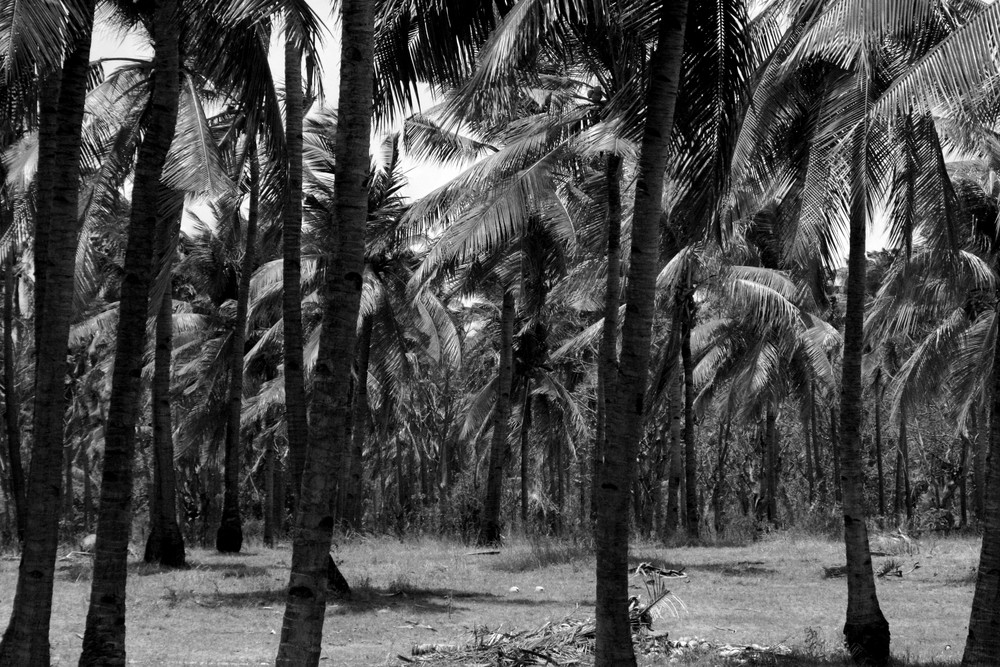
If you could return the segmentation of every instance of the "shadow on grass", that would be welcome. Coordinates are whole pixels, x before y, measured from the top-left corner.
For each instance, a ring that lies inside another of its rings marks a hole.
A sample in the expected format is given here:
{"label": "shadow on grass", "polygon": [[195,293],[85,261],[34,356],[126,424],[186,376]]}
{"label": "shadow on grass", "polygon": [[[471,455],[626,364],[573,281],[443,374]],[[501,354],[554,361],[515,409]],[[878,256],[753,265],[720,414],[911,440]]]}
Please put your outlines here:
{"label": "shadow on grass", "polygon": [[692,570],[712,572],[725,576],[736,577],[751,577],[770,576],[778,574],[778,570],[764,566],[763,561],[737,561],[731,562],[705,564],[691,566]]}

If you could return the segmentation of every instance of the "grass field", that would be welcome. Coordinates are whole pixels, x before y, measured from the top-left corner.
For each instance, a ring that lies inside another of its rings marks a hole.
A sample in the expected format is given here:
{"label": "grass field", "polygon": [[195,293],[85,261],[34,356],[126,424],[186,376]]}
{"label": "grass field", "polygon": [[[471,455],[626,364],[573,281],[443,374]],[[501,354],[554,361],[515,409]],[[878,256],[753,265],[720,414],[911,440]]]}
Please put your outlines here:
{"label": "grass field", "polygon": [[[467,555],[475,550],[456,542],[359,538],[339,545],[335,556],[355,591],[354,600],[330,605],[325,626],[324,655],[334,665],[398,665],[414,644],[467,644],[475,627],[527,630],[548,621],[594,616],[594,557],[581,547],[547,540],[517,541],[497,555]],[[688,610],[656,621],[653,629],[668,631],[671,638],[698,637],[715,644],[786,644],[798,653],[796,664],[842,664],[839,649],[847,587],[844,578],[825,579],[823,567],[843,563],[842,546],[837,542],[778,534],[744,547],[660,547],[642,543],[633,548],[634,559],[685,569],[690,577],[673,588]],[[224,556],[209,550],[190,550],[191,570],[165,571],[136,562],[130,569],[128,613],[128,659],[138,665],[244,665],[273,663],[281,624],[283,595],[291,553],[288,544],[269,550],[251,543],[242,556]],[[979,546],[978,538],[924,540],[916,553],[893,556],[905,575],[878,580],[880,601],[891,626],[894,655],[909,666],[958,664],[965,640]],[[84,557],[59,561],[51,635],[54,665],[77,664],[89,592],[89,561]],[[0,562],[0,616],[6,624],[16,580],[17,560],[5,559]],[[725,664],[719,657],[703,657],[689,664],[706,665]],[[645,592],[637,580],[635,593]],[[875,558],[876,567],[887,559]]]}

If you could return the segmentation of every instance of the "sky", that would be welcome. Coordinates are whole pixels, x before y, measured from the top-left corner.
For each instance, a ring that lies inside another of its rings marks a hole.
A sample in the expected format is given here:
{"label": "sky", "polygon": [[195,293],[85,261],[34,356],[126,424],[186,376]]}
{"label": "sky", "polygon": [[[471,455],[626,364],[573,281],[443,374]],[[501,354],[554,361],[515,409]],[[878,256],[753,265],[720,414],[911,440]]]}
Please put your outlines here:
{"label": "sky", "polygon": [[[138,58],[152,57],[152,48],[144,35],[127,34],[110,26],[103,11],[99,10],[92,44],[91,59]],[[323,89],[326,107],[335,107],[338,95],[338,78],[340,56],[339,33],[329,15],[329,2],[308,1],[326,28],[320,43]],[[418,198],[440,186],[462,171],[453,167],[443,167],[430,161],[417,161],[403,155],[403,165],[409,183],[402,191],[403,195],[412,199]],[[272,46],[269,60],[275,84],[283,88],[283,49],[276,41]],[[435,103],[429,88],[420,90],[420,97],[426,107]],[[114,68],[114,60],[108,60],[105,65],[106,70]],[[379,137],[373,137],[373,149],[377,144]]]}

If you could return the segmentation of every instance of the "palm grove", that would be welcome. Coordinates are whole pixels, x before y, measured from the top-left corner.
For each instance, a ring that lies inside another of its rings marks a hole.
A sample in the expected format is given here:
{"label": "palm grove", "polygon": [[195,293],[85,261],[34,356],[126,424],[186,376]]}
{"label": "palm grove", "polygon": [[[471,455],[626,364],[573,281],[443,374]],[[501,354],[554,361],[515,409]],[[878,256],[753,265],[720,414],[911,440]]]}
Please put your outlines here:
{"label": "palm grove", "polygon": [[[293,552],[278,663],[318,664],[326,598],[346,586],[329,554],[333,531],[432,531],[497,545],[509,531],[593,534],[597,559],[597,665],[635,664],[628,617],[628,536],[706,538],[796,524],[842,524],[849,570],[845,641],[858,663],[885,664],[891,635],[876,598],[867,531],[872,522],[921,528],[979,527],[985,536],[963,664],[1000,662],[1000,481],[1000,365],[996,365],[998,97],[1000,6],[981,0],[693,0],[341,1],[337,7],[340,53],[335,107],[321,88],[324,23],[305,0],[1,2],[4,183],[0,198],[4,357],[3,529],[22,554],[13,610],[0,647],[2,664],[47,665],[55,558],[60,538],[96,531],[95,563],[81,664],[124,664],[127,557],[132,530],[146,537],[145,560],[182,568],[185,541],[240,552],[246,523],[268,543],[289,535]],[[151,57],[90,62],[95,16],[149,40]],[[460,174],[414,202],[404,197],[404,160],[446,163]],[[886,250],[866,255],[866,236],[874,226],[887,238]]]}

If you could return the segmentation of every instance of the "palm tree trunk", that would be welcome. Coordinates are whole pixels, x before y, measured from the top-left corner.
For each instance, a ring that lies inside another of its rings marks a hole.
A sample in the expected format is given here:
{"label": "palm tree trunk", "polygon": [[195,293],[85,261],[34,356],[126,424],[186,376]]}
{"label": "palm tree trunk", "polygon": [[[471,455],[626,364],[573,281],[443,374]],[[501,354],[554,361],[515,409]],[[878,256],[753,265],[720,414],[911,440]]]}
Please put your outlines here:
{"label": "palm tree trunk", "polygon": [[1000,337],[995,348],[992,375],[992,398],[990,408],[989,450],[987,456],[985,511],[983,516],[984,530],[977,578],[969,624],[969,632],[962,662],[963,667],[985,667],[1000,664],[1000,564]]}
{"label": "palm tree trunk", "polygon": [[38,184],[49,183],[51,197],[39,193],[40,208],[38,224],[46,230],[47,243],[35,249],[36,272],[46,287],[40,299],[36,291],[36,318],[45,317],[45,327],[37,327],[33,445],[25,498],[25,536],[10,621],[0,644],[0,665],[48,666],[50,662],[49,633],[55,563],[58,544],[58,520],[64,423],[68,401],[65,394],[66,356],[72,306],[74,261],[79,227],[79,198],[81,133],[87,82],[94,2],[89,0],[77,3],[86,23],[77,27],[73,51],[67,52],[58,89],[58,104],[52,105],[48,97],[43,98],[41,124],[56,133],[50,149],[40,145]]}
{"label": "palm tree trunk", "polygon": [[822,450],[820,444],[817,408],[815,397],[815,387],[810,387],[810,422],[811,436],[814,454],[813,457],[815,468],[816,482],[818,497],[821,503],[825,503],[827,497],[826,478],[823,468]]}
{"label": "palm tree trunk", "polygon": [[229,363],[230,375],[225,450],[224,502],[220,525],[216,537],[216,550],[225,553],[240,553],[243,541],[241,514],[239,503],[239,481],[242,458],[240,434],[241,425],[243,382],[243,363],[248,311],[250,280],[256,265],[256,240],[259,212],[260,182],[259,163],[256,149],[251,145],[247,151],[250,166],[248,218],[245,233],[245,246],[238,287],[236,316],[233,325]]}
{"label": "palm tree trunk", "polygon": [[768,522],[772,525],[777,525],[777,500],[780,475],[780,443],[777,425],[777,414],[773,408],[769,408],[766,421],[765,445],[766,455],[766,468],[765,472],[767,485],[766,502],[766,515]]}
{"label": "palm tree trunk", "polygon": [[646,95],[647,112],[639,162],[634,208],[626,314],[622,332],[622,350],[613,401],[614,409],[607,412],[606,441],[599,487],[596,537],[596,667],[635,665],[628,612],[628,502],[638,441],[642,434],[655,294],[655,281],[659,260],[659,237],[665,169],[679,83],[688,0],[663,3],[659,21],[658,42],[649,62],[650,79]]}
{"label": "palm tree trunk", "polygon": [[960,527],[963,528],[967,526],[968,515],[967,500],[967,482],[968,474],[970,442],[967,434],[962,434],[960,438],[961,445],[960,456],[958,486],[960,506]]}
{"label": "palm tree trunk", "polygon": [[833,480],[834,482],[834,497],[836,502],[843,503],[842,455],[837,412],[836,406],[831,406],[830,411],[830,444],[834,470]]}
{"label": "palm tree trunk", "polygon": [[[867,210],[864,186],[854,183],[851,206],[848,269],[841,391],[841,479],[848,588],[848,601],[844,631],[846,645],[856,664],[885,665],[889,658],[890,634],[889,625],[880,609],[874,581],[866,521],[862,444],[863,410],[862,360],[864,348],[865,280],[866,267],[865,240]],[[861,139],[855,139],[855,152],[866,150]],[[860,179],[862,168],[856,168],[855,179]]]}
{"label": "palm tree trunk", "polygon": [[528,377],[521,377],[524,383],[522,401],[522,407],[520,431],[520,468],[521,478],[520,482],[521,518],[521,528],[526,532],[528,525],[528,485],[529,463],[528,459],[529,439],[531,424],[530,393],[530,383]]}
{"label": "palm tree trunk", "polygon": [[374,4],[368,0],[345,0],[342,4],[342,39],[339,108],[335,148],[336,161],[335,172],[336,195],[332,220],[339,234],[337,246],[326,248],[337,259],[328,270],[323,295],[323,321],[313,385],[313,400],[310,412],[309,439],[297,512],[289,587],[276,665],[319,665],[328,580],[335,569],[329,556],[333,525],[330,512],[333,481],[337,479],[337,466],[345,449],[350,447],[351,404],[349,391],[352,355],[343,353],[354,349],[363,280],[365,232],[367,213],[367,180],[370,164],[370,142],[374,71],[373,60]]}
{"label": "palm tree trunk", "polygon": [[10,467],[10,487],[16,520],[18,540],[23,542],[26,528],[25,487],[24,471],[21,455],[19,404],[17,385],[16,353],[14,347],[14,294],[17,284],[15,273],[14,253],[12,249],[8,254],[5,273],[3,316],[4,338],[4,357],[5,420],[7,440],[7,461]]}
{"label": "palm tree trunk", "polygon": [[978,522],[982,522],[985,518],[986,478],[987,461],[986,452],[988,448],[989,435],[984,439],[981,435],[981,430],[978,426],[979,422],[976,417],[977,411],[972,412],[972,427],[974,432],[975,444],[973,456],[973,483],[974,487],[973,500],[973,510]]}
{"label": "palm tree trunk", "polygon": [[363,319],[357,353],[356,368],[357,382],[353,394],[351,445],[345,453],[345,458],[341,470],[341,478],[338,488],[341,512],[341,520],[346,528],[356,530],[361,529],[362,508],[363,450],[368,431],[368,419],[369,413],[367,384],[374,323],[372,315],[368,315]]}
{"label": "palm tree trunk", "polygon": [[89,443],[85,443],[81,446],[80,457],[80,464],[83,477],[83,525],[85,533],[90,534],[92,527],[92,509],[93,505],[91,475],[90,457],[88,451]]}
{"label": "palm tree trunk", "polygon": [[621,232],[622,214],[621,191],[621,157],[612,153],[608,153],[605,174],[608,206],[607,213],[607,277],[604,308],[604,321],[598,359],[596,422],[593,458],[591,504],[591,520],[596,518],[596,498],[600,466],[603,459],[603,448],[606,438],[606,417],[610,400],[614,395],[617,364],[617,344],[619,312],[621,293]]}
{"label": "palm tree trunk", "polygon": [[806,479],[808,487],[808,500],[811,505],[815,500],[815,483],[813,457],[810,428],[810,421],[808,415],[803,415],[801,425],[804,443],[804,451],[806,471]]}
{"label": "palm tree trunk", "polygon": [[265,465],[266,469],[265,484],[265,494],[263,540],[265,546],[270,547],[274,546],[276,504],[275,493],[275,483],[276,477],[275,470],[276,460],[273,434],[266,436],[265,447]]}
{"label": "palm tree trunk", "polygon": [[[154,372],[152,385],[153,449],[153,487],[150,499],[150,531],[145,548],[144,562],[157,562],[168,567],[185,567],[185,549],[176,514],[176,490],[170,390],[172,347],[173,304],[170,281],[161,298],[156,320],[154,356]],[[163,225],[159,235],[158,262],[161,271],[170,272],[181,220],[179,214],[175,220]]]}
{"label": "palm tree trunk", "polygon": [[164,200],[181,207],[182,200],[160,183],[161,174],[175,130],[180,84],[179,31],[179,10],[177,0],[160,0],[156,5],[153,27],[155,48],[148,123],[136,162],[129,233],[121,292],[117,344],[108,417],[102,486],[90,604],[88,609],[81,664],[125,664],[125,606],[127,553],[132,515],[132,494],[136,428],[141,398],[141,375],[157,227],[177,214],[163,211]]}
{"label": "palm tree trunk", "polygon": [[515,319],[515,300],[513,290],[504,290],[501,312],[501,336],[499,369],[496,392],[497,396],[493,416],[493,431],[490,450],[488,471],[483,511],[477,541],[481,546],[499,544],[501,539],[500,511],[501,507],[504,463],[507,435],[509,428],[510,406],[513,372],[513,334]]}
{"label": "palm tree trunk", "polygon": [[886,512],[885,491],[882,448],[882,432],[881,411],[882,393],[880,390],[878,381],[876,382],[875,393],[875,443],[878,483],[879,513],[879,517],[884,517]]}
{"label": "palm tree trunk", "polygon": [[715,485],[713,489],[712,501],[714,516],[714,524],[716,535],[721,535],[724,528],[724,509],[723,498],[727,488],[726,479],[726,465],[731,432],[731,422],[732,416],[727,411],[725,426],[720,424],[719,449]]}
{"label": "palm tree trunk", "polygon": [[680,522],[680,510],[679,495],[683,470],[681,429],[682,415],[682,389],[679,381],[675,380],[672,384],[668,401],[669,443],[667,470],[667,495],[665,524],[662,536],[664,540],[673,536]]}
{"label": "palm tree trunk", "polygon": [[697,489],[697,457],[695,448],[693,364],[691,345],[691,331],[694,324],[695,312],[693,294],[689,293],[684,296],[683,314],[681,320],[681,352],[684,381],[684,421],[686,520],[688,537],[697,539],[699,535],[699,515]]}
{"label": "palm tree trunk", "polygon": [[286,102],[287,198],[283,212],[282,236],[283,244],[283,348],[286,424],[292,491],[297,511],[309,433],[303,362],[303,333],[301,299],[302,152],[302,141],[304,110],[302,79],[302,46],[292,34],[285,40],[284,67]]}

